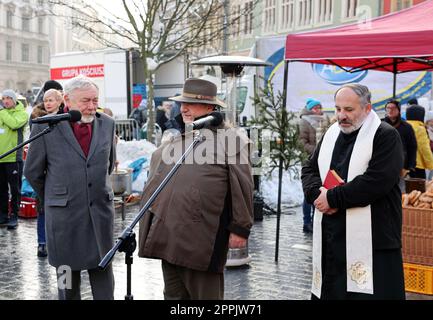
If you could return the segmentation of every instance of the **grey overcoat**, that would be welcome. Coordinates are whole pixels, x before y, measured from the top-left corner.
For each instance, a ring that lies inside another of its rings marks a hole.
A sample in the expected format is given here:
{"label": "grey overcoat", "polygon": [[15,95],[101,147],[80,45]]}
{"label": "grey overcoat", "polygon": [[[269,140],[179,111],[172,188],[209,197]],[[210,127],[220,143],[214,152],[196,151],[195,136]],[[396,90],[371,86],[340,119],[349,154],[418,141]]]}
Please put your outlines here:
{"label": "grey overcoat", "polygon": [[[98,113],[93,124],[91,145],[87,159],[73,133],[70,123],[65,121],[61,122],[49,133],[31,143],[25,163],[24,174],[35,191],[44,202],[46,221],[46,234],[49,264],[56,267],[63,265],[70,266],[72,270],[95,269],[100,261],[113,245],[113,227],[114,209],[113,200],[114,196],[109,178],[115,159],[115,122],[107,115]],[[42,131],[48,125],[44,124],[35,124],[32,129],[32,136]]]}

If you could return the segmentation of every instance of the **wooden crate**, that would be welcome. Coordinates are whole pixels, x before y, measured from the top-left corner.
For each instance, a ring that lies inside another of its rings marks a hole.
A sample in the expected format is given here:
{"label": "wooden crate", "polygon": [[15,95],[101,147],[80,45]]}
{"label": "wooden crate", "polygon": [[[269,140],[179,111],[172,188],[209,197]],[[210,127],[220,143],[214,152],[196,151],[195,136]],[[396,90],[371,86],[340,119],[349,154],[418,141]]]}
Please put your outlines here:
{"label": "wooden crate", "polygon": [[403,207],[403,221],[402,240],[403,262],[408,263],[417,264],[429,266],[433,266],[433,209],[422,209],[410,207]]}

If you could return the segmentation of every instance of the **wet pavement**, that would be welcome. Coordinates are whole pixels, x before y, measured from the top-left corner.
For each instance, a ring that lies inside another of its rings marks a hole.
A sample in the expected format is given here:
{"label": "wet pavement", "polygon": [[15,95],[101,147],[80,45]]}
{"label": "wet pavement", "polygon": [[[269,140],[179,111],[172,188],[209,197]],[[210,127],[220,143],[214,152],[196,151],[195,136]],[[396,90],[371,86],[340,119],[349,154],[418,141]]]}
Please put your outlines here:
{"label": "wet pavement", "polygon": [[[225,269],[225,299],[234,300],[302,300],[310,298],[311,268],[311,253],[312,239],[311,235],[302,233],[302,211],[299,207],[285,210],[281,217],[278,264],[275,260],[276,215],[265,215],[263,221],[256,221],[249,240],[249,253],[252,259],[248,266]],[[46,300],[57,299],[56,278],[55,269],[49,265],[46,258],[37,258],[36,219],[20,219],[18,230],[10,231],[5,228],[0,228],[0,299],[25,299]],[[132,268],[132,292],[135,299],[146,300],[163,300],[163,282],[159,260],[143,259],[135,256]],[[117,253],[113,261],[113,268],[116,282],[115,291],[115,299],[123,299],[126,292],[126,267],[123,253]],[[138,206],[127,207],[126,220],[122,222],[120,210],[116,210],[115,229],[115,236],[119,235],[124,228],[128,226],[138,211]],[[82,284],[82,299],[92,299],[87,273],[83,271]],[[430,299],[432,296],[426,296],[411,294],[408,299]]]}
{"label": "wet pavement", "polygon": [[[256,221],[249,240],[249,253],[252,259],[248,266],[227,268],[225,272],[225,298],[234,300],[243,299],[268,299],[272,300],[281,299],[308,299],[310,295],[309,291],[311,272],[311,236],[302,234],[302,220],[300,208],[294,210],[286,211],[281,217],[279,261],[275,264],[276,215],[264,216],[263,221]],[[37,258],[37,248],[36,219],[20,219],[18,230],[11,231],[0,228],[0,290],[0,299],[57,299],[56,278],[55,269],[49,265],[46,258]],[[143,259],[135,256],[132,268],[132,292],[135,299],[158,300],[163,299],[163,282],[159,260]],[[123,299],[126,292],[126,267],[123,253],[117,253],[113,261],[113,268],[115,275],[115,299]],[[126,220],[122,222],[120,210],[116,210],[115,229],[115,236],[119,235],[124,228],[128,226],[138,211],[138,206],[127,207]],[[92,299],[87,273],[83,271],[82,284],[82,299]]]}

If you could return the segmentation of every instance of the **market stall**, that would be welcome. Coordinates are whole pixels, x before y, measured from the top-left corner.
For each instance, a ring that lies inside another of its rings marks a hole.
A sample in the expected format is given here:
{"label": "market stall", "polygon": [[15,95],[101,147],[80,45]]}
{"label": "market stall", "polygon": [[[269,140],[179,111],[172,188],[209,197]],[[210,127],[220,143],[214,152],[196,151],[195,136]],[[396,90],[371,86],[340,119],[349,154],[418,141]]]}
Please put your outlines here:
{"label": "market stall", "polygon": [[[407,72],[433,70],[433,18],[433,1],[427,1],[408,9],[373,19],[339,27],[310,32],[287,35],[285,49],[284,90],[284,105],[286,105],[288,79],[290,62],[302,62],[334,65],[347,72],[357,72],[363,70],[374,70],[394,73],[393,90],[393,96],[396,97],[396,80],[397,74]],[[406,290],[426,294],[433,294],[433,183],[429,182],[422,190],[415,190],[403,197],[403,249]]]}

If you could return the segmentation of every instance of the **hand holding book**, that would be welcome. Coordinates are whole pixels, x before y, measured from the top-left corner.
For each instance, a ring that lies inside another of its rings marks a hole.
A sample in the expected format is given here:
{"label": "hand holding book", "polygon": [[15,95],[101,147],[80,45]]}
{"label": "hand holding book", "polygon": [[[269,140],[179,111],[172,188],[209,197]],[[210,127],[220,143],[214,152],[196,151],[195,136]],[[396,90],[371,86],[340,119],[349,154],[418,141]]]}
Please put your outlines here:
{"label": "hand holding book", "polygon": [[323,187],[324,187],[329,190],[335,188],[333,187],[344,185],[345,183],[343,179],[339,176],[335,170],[329,170],[327,174],[323,183]]}
{"label": "hand holding book", "polygon": [[326,196],[327,190],[333,189],[334,187],[343,185],[345,183],[343,179],[337,174],[335,170],[329,170],[327,174],[323,183],[323,187],[320,188],[321,193],[314,203],[315,207],[324,214],[331,215],[337,212],[339,210],[336,208],[330,208]]}

